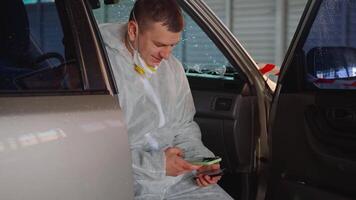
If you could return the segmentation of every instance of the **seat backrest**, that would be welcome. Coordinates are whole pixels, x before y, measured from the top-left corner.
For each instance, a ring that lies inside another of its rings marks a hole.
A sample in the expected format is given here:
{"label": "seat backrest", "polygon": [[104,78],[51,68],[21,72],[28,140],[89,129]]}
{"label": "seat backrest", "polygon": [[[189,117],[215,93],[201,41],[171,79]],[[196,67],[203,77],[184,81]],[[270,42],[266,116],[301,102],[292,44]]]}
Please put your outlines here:
{"label": "seat backrest", "polygon": [[30,33],[29,22],[25,6],[22,0],[2,0],[0,8],[0,58],[9,59],[13,61],[19,61],[27,52],[29,46],[30,38]]}
{"label": "seat backrest", "polygon": [[312,49],[307,53],[307,59],[308,73],[316,77],[319,70],[321,72],[326,72],[332,70],[343,69],[348,77],[350,77],[350,75],[347,68],[356,65],[356,48],[348,47],[316,47]]}

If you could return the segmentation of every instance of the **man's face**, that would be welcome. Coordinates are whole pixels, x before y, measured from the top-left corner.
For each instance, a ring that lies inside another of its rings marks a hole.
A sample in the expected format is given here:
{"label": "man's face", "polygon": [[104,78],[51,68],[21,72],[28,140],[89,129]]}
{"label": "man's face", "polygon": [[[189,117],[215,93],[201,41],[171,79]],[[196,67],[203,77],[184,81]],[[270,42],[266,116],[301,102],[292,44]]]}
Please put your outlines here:
{"label": "man's face", "polygon": [[175,46],[180,40],[180,32],[177,33],[171,32],[168,30],[167,26],[163,26],[161,22],[156,22],[149,25],[151,26],[142,31],[140,31],[138,41],[136,37],[134,43],[137,49],[137,43],[139,46],[139,51],[141,56],[148,66],[158,66],[163,59],[167,59],[170,55],[172,51]]}

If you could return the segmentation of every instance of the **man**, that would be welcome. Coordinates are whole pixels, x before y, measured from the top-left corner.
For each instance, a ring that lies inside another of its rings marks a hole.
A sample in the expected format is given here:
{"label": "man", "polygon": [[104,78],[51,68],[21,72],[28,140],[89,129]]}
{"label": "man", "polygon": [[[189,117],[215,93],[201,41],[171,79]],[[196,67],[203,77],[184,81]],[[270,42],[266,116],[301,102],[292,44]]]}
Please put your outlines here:
{"label": "man", "polygon": [[105,43],[119,91],[120,105],[123,111],[127,125],[131,148],[135,187],[135,199],[231,199],[231,197],[216,184],[220,177],[212,177],[205,175],[200,175],[194,179],[193,171],[217,170],[221,167],[217,164],[209,166],[201,166],[193,165],[186,161],[190,158],[215,156],[202,144],[199,126],[193,120],[195,110],[191,93],[182,65],[171,53],[175,45],[180,41],[180,37],[184,24],[181,11],[175,0],[137,0],[131,12],[129,22],[123,25],[115,24],[105,24],[100,27]]}

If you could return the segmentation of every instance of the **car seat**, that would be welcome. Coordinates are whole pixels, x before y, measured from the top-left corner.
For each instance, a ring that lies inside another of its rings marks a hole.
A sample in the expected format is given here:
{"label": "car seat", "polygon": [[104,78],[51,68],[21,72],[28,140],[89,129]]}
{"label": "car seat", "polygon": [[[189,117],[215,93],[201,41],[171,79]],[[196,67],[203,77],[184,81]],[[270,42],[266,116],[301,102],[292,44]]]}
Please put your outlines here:
{"label": "car seat", "polygon": [[13,78],[18,75],[25,74],[31,71],[31,69],[26,68],[26,62],[28,62],[28,52],[30,37],[29,23],[24,3],[20,0],[4,0],[0,9],[0,76],[0,89],[14,89],[16,88],[13,82]]}

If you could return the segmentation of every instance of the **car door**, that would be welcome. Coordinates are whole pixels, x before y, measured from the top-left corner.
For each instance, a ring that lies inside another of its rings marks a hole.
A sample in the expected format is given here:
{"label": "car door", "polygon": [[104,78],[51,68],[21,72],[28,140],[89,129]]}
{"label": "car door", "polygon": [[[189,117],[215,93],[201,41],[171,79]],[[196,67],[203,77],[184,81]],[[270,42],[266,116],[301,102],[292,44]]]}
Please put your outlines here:
{"label": "car door", "polygon": [[356,77],[356,37],[355,20],[356,2],[351,0],[310,0],[308,4],[283,64],[277,86],[276,95],[273,101],[269,131],[271,144],[271,169],[267,199],[302,199],[306,200],[317,199],[356,199],[355,189],[356,167],[356,104],[356,89],[355,85]]}
{"label": "car door", "polygon": [[1,199],[24,199],[39,200],[54,199],[63,200],[74,199],[78,200],[99,199],[133,199],[133,186],[127,133],[117,98],[113,96],[116,92],[97,40],[85,1],[79,0],[35,1],[21,0],[7,0],[1,2],[0,55],[0,189]]}

